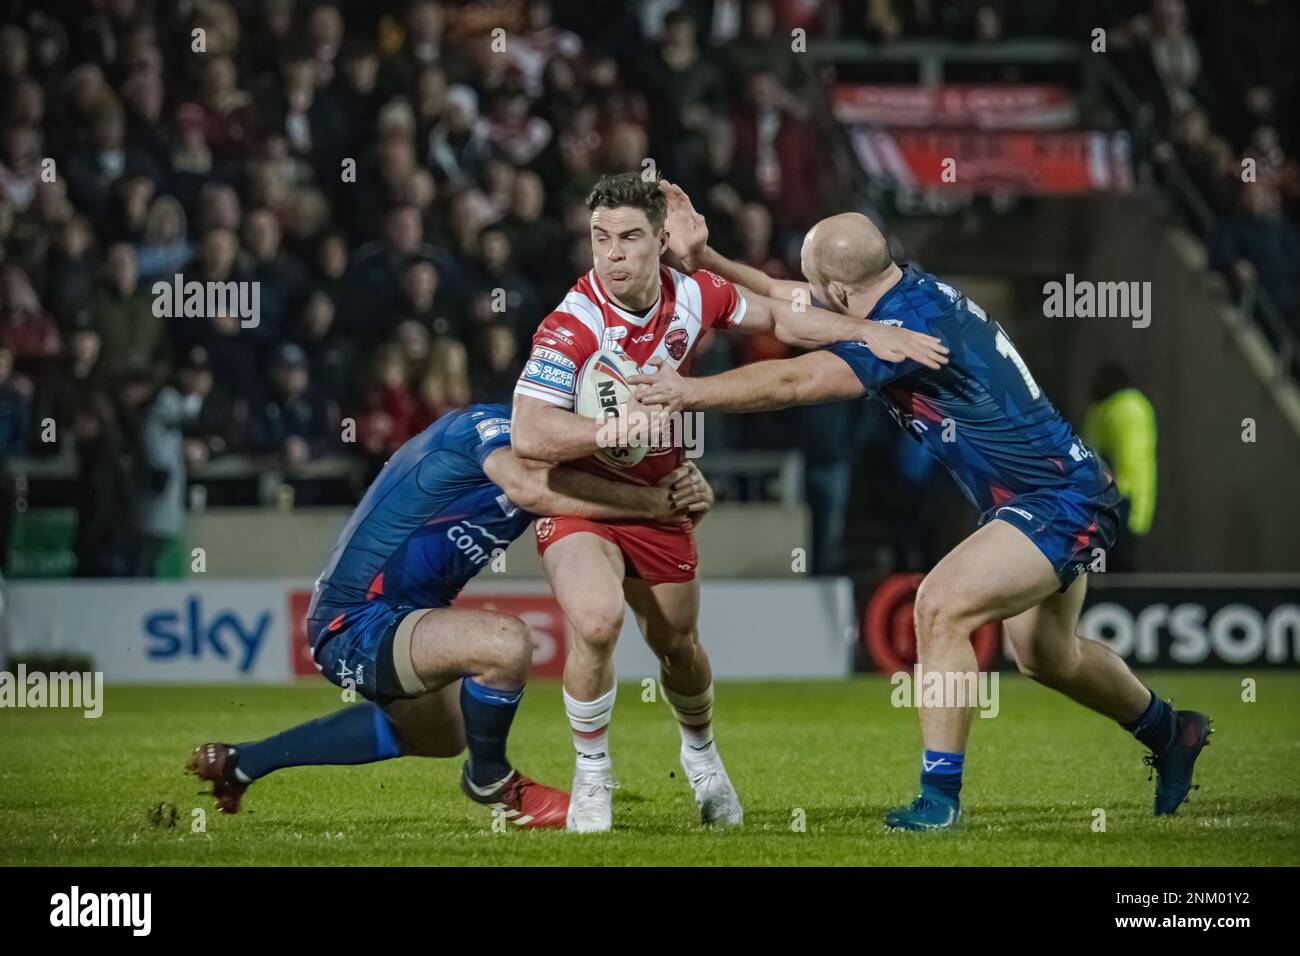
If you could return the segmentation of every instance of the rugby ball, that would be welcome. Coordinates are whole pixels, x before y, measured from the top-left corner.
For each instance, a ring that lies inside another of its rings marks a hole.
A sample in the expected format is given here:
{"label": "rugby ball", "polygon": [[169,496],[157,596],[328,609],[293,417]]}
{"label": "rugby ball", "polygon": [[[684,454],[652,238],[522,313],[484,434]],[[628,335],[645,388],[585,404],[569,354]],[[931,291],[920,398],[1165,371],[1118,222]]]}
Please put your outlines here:
{"label": "rugby ball", "polygon": [[[576,392],[576,414],[593,419],[617,419],[631,395],[631,388],[626,379],[638,372],[638,365],[620,349],[601,349],[590,356],[579,371]],[[595,454],[599,460],[614,467],[629,468],[641,462],[649,449],[644,443],[619,446],[612,443]],[[617,440],[617,434],[611,428],[611,440]]]}

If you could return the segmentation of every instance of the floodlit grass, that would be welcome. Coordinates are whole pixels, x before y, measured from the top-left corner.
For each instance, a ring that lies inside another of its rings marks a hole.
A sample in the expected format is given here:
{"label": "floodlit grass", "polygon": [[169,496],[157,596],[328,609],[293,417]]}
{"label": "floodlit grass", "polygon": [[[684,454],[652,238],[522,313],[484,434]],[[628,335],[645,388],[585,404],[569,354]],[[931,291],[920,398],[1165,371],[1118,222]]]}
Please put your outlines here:
{"label": "floodlit grass", "polygon": [[[999,716],[976,720],[967,760],[964,830],[938,834],[890,834],[881,827],[882,810],[913,797],[919,760],[915,713],[890,706],[890,684],[880,676],[843,682],[723,683],[718,687],[717,740],[747,812],[743,831],[702,831],[677,759],[678,735],[665,703],[642,703],[639,683],[621,689],[610,738],[616,777],[614,833],[582,836],[555,832],[494,832],[488,810],[468,802],[456,789],[460,761],[408,758],[360,767],[311,767],[278,772],[253,785],[238,816],[221,816],[181,767],[192,745],[208,739],[235,742],[262,737],[340,706],[337,690],[321,682],[292,687],[107,687],[103,717],[84,720],[76,710],[0,710],[0,865],[1089,865],[1300,865],[1300,673],[1256,672],[1258,702],[1242,702],[1240,672],[1145,674],[1159,694],[1213,715],[1218,733],[1196,770],[1201,788],[1174,818],[1155,819],[1142,748],[1119,727],[1024,679],[1004,674]],[[546,783],[568,785],[573,756],[557,683],[537,683],[529,687],[512,736],[511,755],[523,771]],[[177,808],[175,826],[151,822],[151,810],[163,803]],[[1105,832],[1093,832],[1095,809],[1105,810]],[[206,812],[206,832],[195,832],[196,808]]]}

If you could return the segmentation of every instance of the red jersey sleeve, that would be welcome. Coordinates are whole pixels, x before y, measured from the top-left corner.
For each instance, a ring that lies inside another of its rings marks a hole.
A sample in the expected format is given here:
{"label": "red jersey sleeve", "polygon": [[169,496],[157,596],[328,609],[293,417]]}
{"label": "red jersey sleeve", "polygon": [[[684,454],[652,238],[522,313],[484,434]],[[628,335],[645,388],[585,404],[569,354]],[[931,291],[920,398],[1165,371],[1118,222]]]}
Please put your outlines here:
{"label": "red jersey sleeve", "polygon": [[741,325],[746,309],[745,301],[734,284],[722,277],[707,270],[698,270],[689,276],[698,284],[701,297],[701,320],[704,328],[731,329]]}
{"label": "red jersey sleeve", "polygon": [[598,346],[595,336],[583,322],[569,313],[556,311],[548,315],[539,326],[533,338],[532,347],[515,388],[515,394],[528,396],[568,409],[575,407],[577,373],[588,357],[596,351]]}

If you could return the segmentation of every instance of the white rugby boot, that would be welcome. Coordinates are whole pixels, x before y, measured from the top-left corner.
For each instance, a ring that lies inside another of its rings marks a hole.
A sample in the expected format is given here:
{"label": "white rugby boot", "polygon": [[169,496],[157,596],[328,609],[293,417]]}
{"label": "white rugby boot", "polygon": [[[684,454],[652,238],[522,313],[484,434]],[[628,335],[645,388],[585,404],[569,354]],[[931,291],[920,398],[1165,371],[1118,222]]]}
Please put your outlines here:
{"label": "white rugby boot", "polygon": [[703,825],[723,828],[741,826],[743,822],[743,810],[738,797],[715,746],[710,748],[707,754],[702,755],[683,745],[680,758],[683,769],[691,786]]}
{"label": "white rugby boot", "polygon": [[612,826],[612,792],[619,786],[612,782],[611,771],[607,769],[588,769],[579,765],[575,770],[566,822],[566,831],[583,833],[608,832]]}

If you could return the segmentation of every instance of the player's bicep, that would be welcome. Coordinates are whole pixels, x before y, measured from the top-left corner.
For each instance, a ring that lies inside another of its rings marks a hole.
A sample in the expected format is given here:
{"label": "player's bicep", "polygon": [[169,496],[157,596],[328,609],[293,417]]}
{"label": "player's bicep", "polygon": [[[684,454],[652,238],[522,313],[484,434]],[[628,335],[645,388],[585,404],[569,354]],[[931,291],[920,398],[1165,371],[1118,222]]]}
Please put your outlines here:
{"label": "player's bicep", "polygon": [[742,286],[735,286],[739,300],[743,305],[743,321],[736,323],[720,323],[717,327],[749,335],[770,332],[774,329],[774,318],[770,301],[764,296]]}

